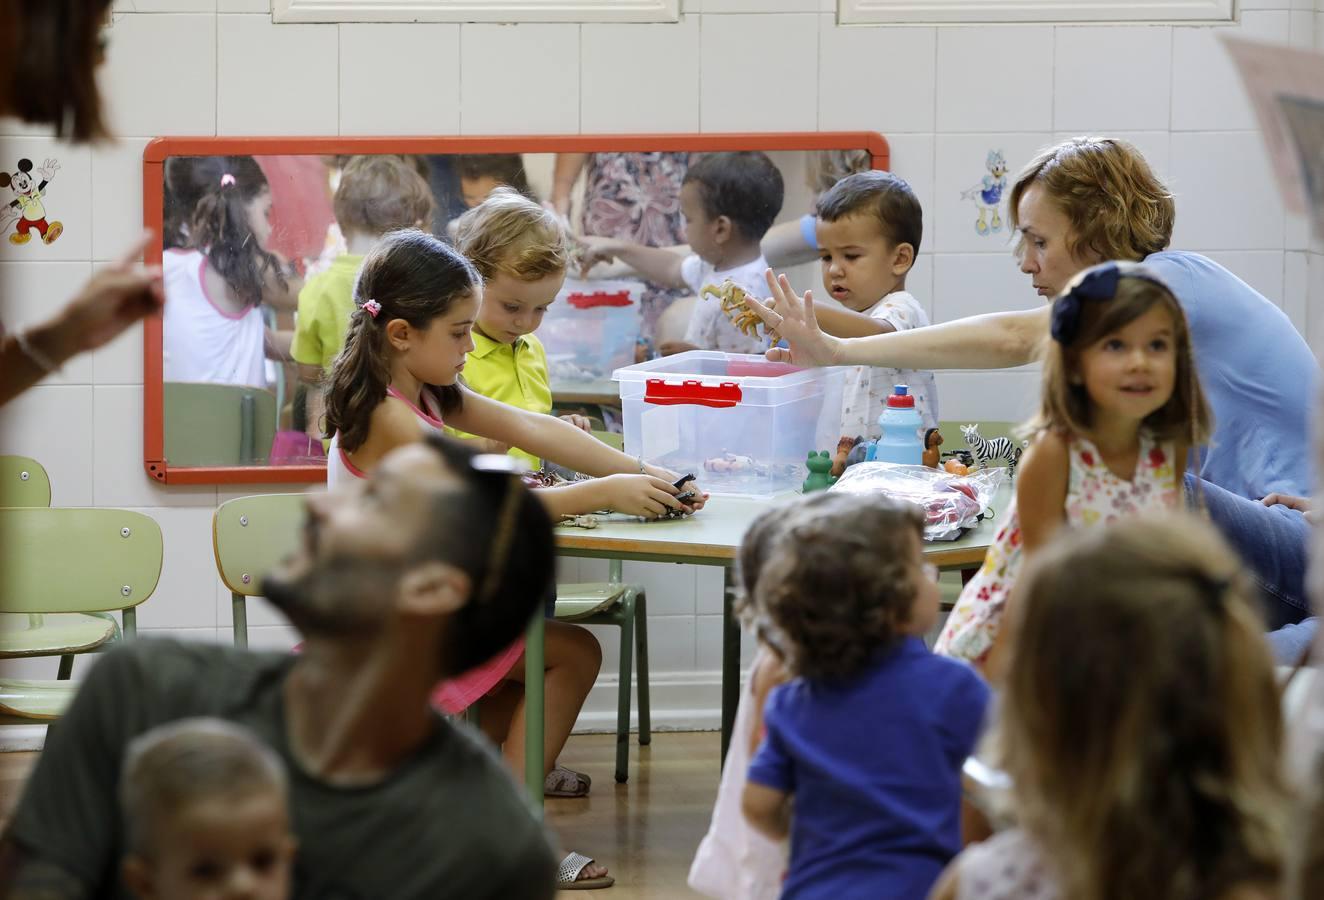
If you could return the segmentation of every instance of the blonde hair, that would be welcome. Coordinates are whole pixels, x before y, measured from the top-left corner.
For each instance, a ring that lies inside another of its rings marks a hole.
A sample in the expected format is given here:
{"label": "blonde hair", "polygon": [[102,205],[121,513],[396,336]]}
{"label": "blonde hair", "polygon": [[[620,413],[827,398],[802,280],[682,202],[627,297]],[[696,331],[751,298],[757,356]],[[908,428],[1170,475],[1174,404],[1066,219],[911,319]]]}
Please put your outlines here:
{"label": "blonde hair", "polygon": [[457,221],[455,240],[456,248],[471,261],[485,280],[504,273],[518,281],[529,282],[566,271],[569,257],[569,242],[565,229],[556,215],[510,187],[498,187],[480,204],[462,215]]}
{"label": "blonde hair", "polygon": [[378,237],[394,230],[418,227],[432,218],[433,198],[428,183],[411,164],[396,155],[362,155],[350,157],[343,168],[333,204],[334,214],[343,232],[353,231]]}
{"label": "blonde hair", "polygon": [[119,789],[130,852],[143,856],[150,856],[163,819],[199,802],[210,799],[238,800],[266,794],[286,801],[287,779],[281,759],[247,730],[229,721],[198,716],[155,727],[129,743]]}
{"label": "blonde hair", "polygon": [[[1207,443],[1213,430],[1213,418],[1197,376],[1187,320],[1179,302],[1154,273],[1135,263],[1105,263],[1101,266],[1117,265],[1120,274],[1115,295],[1109,300],[1081,302],[1079,325],[1073,338],[1065,345],[1049,337],[1043,356],[1041,404],[1038,414],[1022,431],[1029,436],[1047,430],[1076,433],[1086,432],[1092,426],[1092,405],[1088,392],[1078,377],[1080,353],[1155,308],[1165,309],[1172,318],[1176,368],[1173,391],[1167,403],[1146,418],[1142,424],[1159,441],[1179,441],[1192,448]],[[1078,274],[1072,281],[1072,286],[1099,267],[1092,267]],[[1071,291],[1070,286],[1053,304],[1061,304]]]}
{"label": "blonde hair", "polygon": [[[1132,144],[1118,139],[1095,137],[1076,137],[1040,152],[1019,174],[1009,194],[1009,216],[1013,230],[1019,229],[1019,206],[1022,196],[1033,185],[1039,185],[1051,202],[1066,215],[1072,229],[1067,239],[1068,250],[1078,258],[1087,250],[1101,259],[1138,261],[1169,246],[1175,219],[1174,197],[1153,172],[1145,158]],[[1023,237],[1017,244],[1018,257],[1023,251]]]}
{"label": "blonde hair", "polygon": [[848,175],[871,170],[873,166],[873,155],[867,150],[825,150],[808,152],[806,162],[806,185],[815,194],[822,194]]}
{"label": "blonde hair", "polygon": [[1014,646],[999,723],[1003,763],[1013,781],[1019,819],[1050,859],[1063,897],[1085,900],[1161,897],[1167,900],[1209,900],[1240,886],[1276,883],[1283,871],[1286,797],[1280,758],[1283,731],[1278,691],[1261,621],[1252,609],[1253,586],[1233,551],[1210,525],[1188,514],[1127,519],[1111,526],[1071,532],[1033,557],[1019,583]]}

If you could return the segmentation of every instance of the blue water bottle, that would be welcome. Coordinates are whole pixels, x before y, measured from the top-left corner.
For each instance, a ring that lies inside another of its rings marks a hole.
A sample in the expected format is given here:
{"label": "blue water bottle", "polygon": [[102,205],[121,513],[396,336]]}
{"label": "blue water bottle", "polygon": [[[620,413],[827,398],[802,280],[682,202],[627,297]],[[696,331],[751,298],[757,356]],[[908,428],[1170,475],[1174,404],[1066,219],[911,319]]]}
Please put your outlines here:
{"label": "blue water bottle", "polygon": [[921,465],[923,449],[923,421],[915,405],[915,399],[906,385],[896,385],[892,394],[888,397],[885,409],[878,419],[883,434],[876,444],[870,458],[878,461],[898,464]]}

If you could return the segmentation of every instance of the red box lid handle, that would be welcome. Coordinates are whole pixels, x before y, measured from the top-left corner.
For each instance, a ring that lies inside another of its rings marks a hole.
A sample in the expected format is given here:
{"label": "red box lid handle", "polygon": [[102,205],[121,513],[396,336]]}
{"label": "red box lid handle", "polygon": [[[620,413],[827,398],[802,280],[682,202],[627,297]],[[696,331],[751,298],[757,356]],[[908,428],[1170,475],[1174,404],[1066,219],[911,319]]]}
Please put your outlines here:
{"label": "red box lid handle", "polygon": [[656,405],[695,405],[716,408],[727,408],[737,406],[742,400],[742,390],[738,383],[724,382],[714,385],[706,385],[697,380],[686,380],[679,383],[668,382],[663,379],[647,379],[644,402]]}
{"label": "red box lid handle", "polygon": [[627,307],[633,305],[628,291],[609,292],[605,291],[597,291],[590,293],[573,292],[569,294],[567,298],[568,305],[577,309],[587,309],[599,307]]}

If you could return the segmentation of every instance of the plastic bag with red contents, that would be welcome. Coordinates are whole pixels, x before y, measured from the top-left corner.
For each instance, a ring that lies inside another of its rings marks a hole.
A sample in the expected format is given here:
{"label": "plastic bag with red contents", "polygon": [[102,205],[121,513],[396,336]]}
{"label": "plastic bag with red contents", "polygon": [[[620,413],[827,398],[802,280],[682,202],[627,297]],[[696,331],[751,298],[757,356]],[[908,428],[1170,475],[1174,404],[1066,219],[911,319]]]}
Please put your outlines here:
{"label": "plastic bag with red contents", "polygon": [[1006,469],[1001,467],[986,468],[960,476],[918,465],[901,465],[874,461],[850,466],[830,490],[854,493],[879,493],[918,504],[925,513],[924,539],[928,541],[957,540],[964,530],[975,526],[988,509],[993,496],[1006,479]]}

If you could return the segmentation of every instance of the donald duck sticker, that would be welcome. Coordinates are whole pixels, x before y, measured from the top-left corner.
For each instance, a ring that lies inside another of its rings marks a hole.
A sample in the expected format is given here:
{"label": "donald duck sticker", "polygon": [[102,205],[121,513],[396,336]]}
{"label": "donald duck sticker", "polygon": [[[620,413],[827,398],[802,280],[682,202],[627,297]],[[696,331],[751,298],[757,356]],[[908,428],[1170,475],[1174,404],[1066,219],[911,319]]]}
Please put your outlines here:
{"label": "donald duck sticker", "polygon": [[0,211],[0,231],[7,230],[10,223],[17,219],[16,231],[9,235],[9,242],[18,246],[31,240],[31,231],[36,230],[44,244],[52,244],[63,232],[63,224],[58,221],[47,222],[45,206],[42,201],[47,186],[61,166],[55,159],[46,159],[42,167],[35,170],[42,180],[35,184],[32,174],[35,165],[28,159],[19,159],[17,166],[18,171],[13,173],[0,172],[0,187],[9,187],[16,197]]}
{"label": "donald duck sticker", "polygon": [[989,150],[986,160],[986,173],[978,184],[962,192],[961,196],[962,200],[972,200],[978,208],[978,217],[974,227],[978,235],[984,236],[1001,231],[1003,226],[1000,208],[1007,182],[1008,167],[1003,152],[999,150]]}

